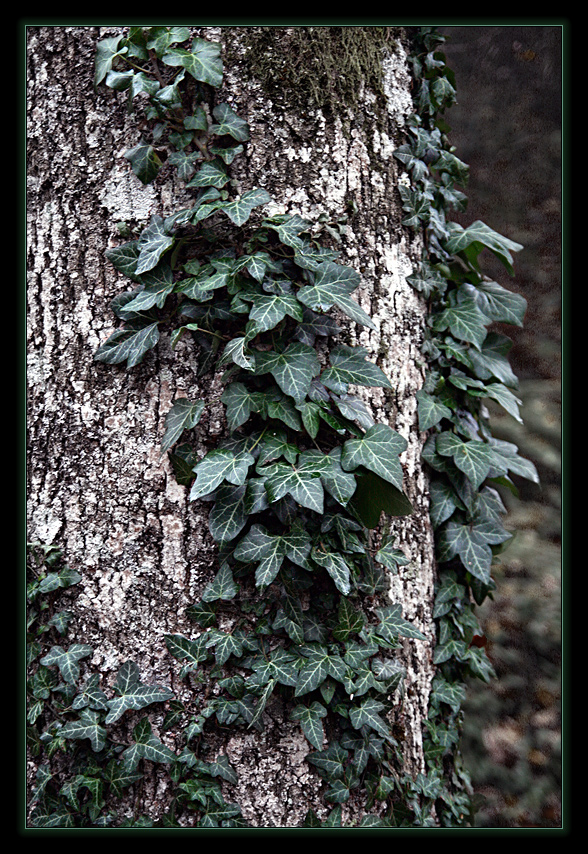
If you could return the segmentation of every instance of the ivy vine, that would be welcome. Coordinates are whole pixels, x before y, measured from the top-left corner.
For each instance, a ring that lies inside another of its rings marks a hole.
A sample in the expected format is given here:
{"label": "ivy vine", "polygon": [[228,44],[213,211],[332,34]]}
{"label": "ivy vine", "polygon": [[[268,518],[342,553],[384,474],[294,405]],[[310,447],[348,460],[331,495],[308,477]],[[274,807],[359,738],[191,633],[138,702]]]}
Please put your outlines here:
{"label": "ivy vine", "polygon": [[[263,728],[263,713],[274,694],[282,697],[309,744],[307,760],[325,781],[324,797],[331,810],[323,822],[310,810],[302,827],[342,826],[342,805],[359,797],[366,806],[361,827],[459,826],[471,822],[471,794],[467,774],[455,760],[467,676],[492,676],[474,609],[493,589],[491,566],[511,535],[500,524],[504,508],[496,486],[514,487],[511,474],[536,479],[536,471],[511,444],[492,438],[483,401],[491,397],[517,418],[516,380],[508,364],[509,339],[487,329],[494,322],[522,324],[525,301],[482,275],[481,251],[488,248],[512,274],[512,253],[522,248],[478,222],[465,229],[446,219],[446,210],[464,208],[467,168],[449,147],[442,114],[455,98],[454,80],[439,47],[444,39],[431,27],[412,33],[415,113],[396,156],[405,169],[399,185],[406,226],[423,235],[422,267],[409,280],[428,302],[427,380],[418,397],[419,427],[430,434],[423,453],[432,475],[430,499],[440,572],[434,612],[439,632],[426,745],[427,772],[413,779],[401,774],[401,750],[387,719],[401,699],[404,671],[394,654],[403,638],[424,638],[394,603],[384,599],[392,574],[408,561],[389,535],[374,550],[369,534],[382,517],[410,514],[399,457],[407,442],[387,424],[377,423],[352,387],[391,387],[388,378],[362,348],[336,341],[340,330],[330,311],[334,307],[356,323],[373,329],[373,322],[353,298],[361,277],[318,241],[313,224],[296,215],[263,216],[270,194],[257,188],[235,196],[229,167],[249,141],[249,128],[228,104],[214,100],[224,76],[220,45],[192,35],[187,27],[136,27],[97,44],[95,83],[127,94],[130,110],[141,100],[142,137],[125,155],[135,175],[146,185],[166,169],[193,191],[193,203],[168,217],[155,215],[137,236],[105,253],[113,267],[131,280],[133,288],[116,296],[110,305],[121,326],[95,352],[96,361],[134,368],[167,332],[174,348],[180,339],[192,339],[199,377],[222,370],[227,436],[201,458],[188,439],[209,405],[205,400],[176,399],[167,416],[161,446],[191,501],[207,501],[210,534],[218,545],[218,571],[189,611],[197,629],[191,637],[169,633],[164,640],[189,685],[211,685],[207,701],[192,714],[167,688],[144,685],[134,662],[122,665],[109,698],[94,675],[79,685],[80,661],[93,651],[83,644],[43,646],[41,640],[67,631],[67,611],[41,621],[41,610],[32,608],[29,627],[29,722],[34,755],[40,757],[32,826],[170,826],[245,827],[238,805],[225,801],[220,781],[238,782],[226,755],[205,762],[206,736],[216,727]],[[176,788],[170,812],[155,823],[140,814],[120,819],[110,805],[128,786],[139,785],[144,762],[165,763]],[[184,747],[178,756],[153,733],[148,717],[138,720],[130,744],[108,734],[125,713],[165,701],[167,710],[161,729],[179,730]],[[33,572],[29,598],[31,605],[80,579],[66,567],[47,573],[46,563],[57,558],[50,549]],[[57,790],[50,761],[60,751],[72,755],[72,774]]]}

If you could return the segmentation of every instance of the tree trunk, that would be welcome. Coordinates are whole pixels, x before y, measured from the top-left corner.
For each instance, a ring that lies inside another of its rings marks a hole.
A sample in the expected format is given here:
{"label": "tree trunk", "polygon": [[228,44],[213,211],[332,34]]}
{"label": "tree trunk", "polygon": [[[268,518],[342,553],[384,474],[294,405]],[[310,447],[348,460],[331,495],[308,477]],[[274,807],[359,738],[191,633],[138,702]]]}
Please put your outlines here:
{"label": "tree trunk", "polygon": [[[120,666],[129,659],[138,665],[143,683],[167,686],[194,712],[198,702],[188,680],[180,680],[178,663],[170,656],[163,636],[176,632],[192,638],[196,632],[187,612],[218,570],[218,550],[209,533],[206,503],[188,500],[188,489],[177,484],[166,456],[159,453],[165,417],[175,398],[217,399],[222,389],[219,372],[212,380],[195,375],[193,354],[182,340],[174,351],[165,338],[132,371],[94,361],[95,350],[116,327],[109,301],[128,286],[105,259],[105,250],[123,243],[117,223],[143,227],[153,214],[169,215],[182,206],[182,190],[164,170],[153,184],[142,186],[123,154],[137,142],[136,115],[127,113],[125,94],[92,86],[96,42],[119,31],[110,27],[28,27],[28,541],[59,545],[69,565],[81,573],[82,581],[66,595],[73,617],[70,636],[94,649],[83,670],[100,674],[107,695]],[[406,672],[403,696],[392,723],[407,775],[424,771],[423,736],[432,679],[434,554],[426,478],[420,458],[425,435],[418,428],[416,398],[426,370],[419,352],[425,326],[425,301],[405,282],[420,258],[420,242],[404,228],[398,191],[399,165],[393,156],[412,105],[405,33],[389,28],[381,47],[381,92],[368,80],[352,80],[355,100],[300,104],[305,68],[298,69],[300,86],[272,94],[252,65],[262,49],[274,69],[296,49],[292,29],[271,27],[269,33],[249,27],[205,27],[197,34],[222,43],[225,72],[221,97],[249,124],[251,139],[230,170],[238,193],[260,186],[271,194],[270,213],[296,213],[311,221],[363,279],[357,300],[375,322],[375,332],[345,321],[344,342],[365,347],[391,381],[392,390],[361,391],[376,420],[390,425],[408,441],[401,458],[405,491],[415,511],[392,521],[391,528],[408,560],[390,579],[389,598],[427,639],[403,639],[401,653]],[[225,785],[252,827],[295,827],[311,807],[322,818],[330,811],[322,799],[323,780],[305,760],[309,747],[300,729],[277,700],[266,707],[263,730],[232,733],[223,747],[238,775],[239,783]],[[212,403],[193,435],[200,455],[225,434],[224,406]],[[141,812],[156,819],[166,811],[170,792],[155,766],[142,794]],[[349,54],[335,57],[337,75],[353,74]],[[354,820],[354,801],[343,805],[343,815]],[[161,725],[162,714],[150,713],[154,729]],[[175,750],[173,731],[160,736]]]}

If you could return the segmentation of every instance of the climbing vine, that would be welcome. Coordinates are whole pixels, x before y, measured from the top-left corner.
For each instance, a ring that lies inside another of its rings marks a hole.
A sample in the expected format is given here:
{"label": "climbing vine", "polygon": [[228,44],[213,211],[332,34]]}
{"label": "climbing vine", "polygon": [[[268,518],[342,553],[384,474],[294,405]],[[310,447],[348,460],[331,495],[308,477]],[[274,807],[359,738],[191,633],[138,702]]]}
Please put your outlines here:
{"label": "climbing vine", "polygon": [[[407,226],[423,235],[422,268],[409,281],[429,303],[428,378],[418,397],[420,429],[430,433],[423,453],[431,472],[431,518],[436,531],[440,574],[434,614],[440,627],[426,752],[428,771],[414,780],[400,775],[401,748],[387,721],[401,697],[404,671],[395,654],[401,639],[424,637],[387,598],[388,576],[408,561],[389,535],[373,549],[369,534],[383,515],[411,514],[399,458],[407,442],[387,424],[377,423],[352,387],[391,387],[387,377],[362,348],[342,343],[331,308],[370,329],[374,323],[353,298],[361,277],[318,241],[312,224],[297,215],[263,216],[270,194],[258,188],[235,195],[229,166],[249,142],[249,126],[226,104],[214,99],[224,79],[220,45],[191,35],[187,27],[134,27],[97,45],[95,83],[127,94],[130,110],[141,100],[142,136],[125,155],[134,174],[146,185],[167,169],[194,195],[190,204],[167,217],[155,215],[139,234],[106,253],[111,264],[134,284],[110,304],[121,325],[95,352],[96,361],[134,368],[166,333],[174,348],[180,339],[191,339],[200,377],[221,370],[227,436],[201,457],[189,440],[211,401],[177,398],[167,415],[161,447],[191,501],[207,501],[210,534],[218,545],[218,570],[190,610],[196,637],[168,633],[164,640],[189,685],[207,684],[207,700],[191,715],[166,687],[144,685],[134,662],[123,664],[109,698],[95,676],[79,686],[79,661],[93,652],[84,644],[41,643],[67,631],[68,613],[32,608],[30,626],[29,722],[34,755],[47,758],[38,768],[33,826],[120,826],[113,803],[129,785],[139,785],[144,760],[167,765],[176,790],[170,811],[156,826],[178,826],[188,813],[191,827],[246,827],[238,805],[224,801],[220,781],[238,782],[226,755],[205,762],[207,736],[218,727],[263,728],[263,713],[273,695],[282,697],[309,744],[307,760],[325,781],[324,797],[331,810],[324,823],[310,810],[303,827],[341,826],[342,804],[359,799],[365,806],[361,827],[466,825],[471,811],[468,777],[454,762],[466,676],[491,676],[474,609],[492,591],[491,564],[510,536],[499,521],[504,511],[496,485],[513,486],[510,473],[536,478],[532,465],[519,457],[515,447],[492,438],[483,401],[491,397],[517,418],[516,380],[507,362],[508,339],[486,329],[494,321],[522,324],[524,301],[481,274],[481,250],[490,249],[512,273],[512,252],[522,248],[478,222],[465,229],[445,219],[446,210],[464,208],[467,169],[449,148],[441,116],[456,91],[433,28],[414,33],[413,75],[418,91],[406,141],[395,153],[405,170],[399,186]],[[179,728],[184,747],[177,755],[156,737],[146,716],[135,725],[130,743],[108,735],[128,711],[168,702],[162,729]],[[56,555],[50,549],[31,570],[30,605],[80,580],[69,568],[46,572]],[[56,790],[50,761],[59,751],[72,755],[72,776]],[[150,819],[138,814],[124,819],[125,826],[150,825]]]}

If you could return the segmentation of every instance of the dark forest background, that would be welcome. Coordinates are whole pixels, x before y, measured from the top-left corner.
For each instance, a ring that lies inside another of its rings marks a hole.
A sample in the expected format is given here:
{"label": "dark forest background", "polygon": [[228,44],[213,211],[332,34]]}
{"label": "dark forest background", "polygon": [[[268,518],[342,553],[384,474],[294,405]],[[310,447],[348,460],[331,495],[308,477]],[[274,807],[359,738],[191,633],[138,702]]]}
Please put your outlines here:
{"label": "dark forest background", "polygon": [[561,517],[562,261],[562,26],[502,26],[440,26],[447,63],[456,75],[457,103],[446,114],[456,155],[470,166],[467,211],[454,218],[466,226],[478,218],[500,233],[525,246],[515,257],[515,276],[513,280],[488,259],[485,271],[506,287],[523,295],[529,304],[523,330],[507,327],[499,330],[512,338],[511,363],[520,381],[519,394],[524,427],[499,409],[493,410],[495,435],[518,444],[522,454],[535,462],[541,478],[541,487],[521,481],[519,499],[507,492],[502,496],[508,508],[507,527],[518,533],[494,573],[498,591],[479,610],[497,680],[487,685],[479,682],[470,686],[464,737],[465,760],[482,803],[477,814],[476,827],[560,827],[562,820],[562,728]]}

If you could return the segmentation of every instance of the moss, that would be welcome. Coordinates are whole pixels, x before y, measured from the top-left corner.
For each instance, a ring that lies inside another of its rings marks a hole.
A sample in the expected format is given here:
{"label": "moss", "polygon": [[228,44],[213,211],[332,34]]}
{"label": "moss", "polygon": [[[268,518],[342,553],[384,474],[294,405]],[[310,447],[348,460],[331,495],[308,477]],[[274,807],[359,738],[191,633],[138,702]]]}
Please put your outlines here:
{"label": "moss", "polygon": [[306,112],[310,110],[319,109],[332,116],[345,114],[348,109],[356,106],[363,87],[369,88],[380,102],[384,104],[384,93],[382,81],[382,60],[385,47],[390,47],[398,36],[397,27],[317,27],[290,27],[286,28],[262,27],[251,28],[247,33],[244,42],[246,47],[245,64],[247,72],[260,82],[264,90],[274,102],[287,104],[289,109]]}

